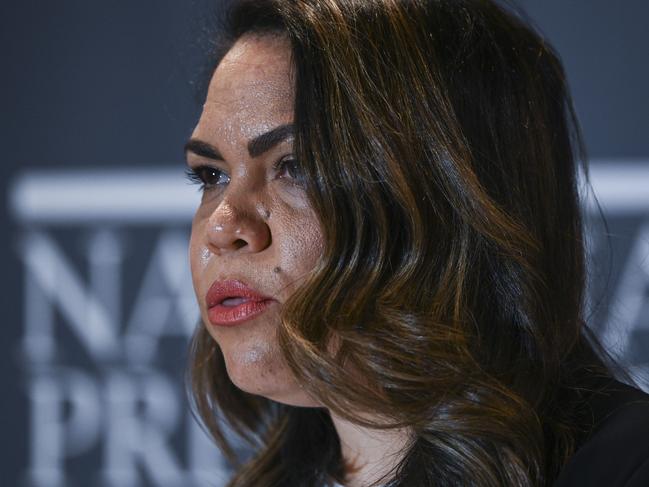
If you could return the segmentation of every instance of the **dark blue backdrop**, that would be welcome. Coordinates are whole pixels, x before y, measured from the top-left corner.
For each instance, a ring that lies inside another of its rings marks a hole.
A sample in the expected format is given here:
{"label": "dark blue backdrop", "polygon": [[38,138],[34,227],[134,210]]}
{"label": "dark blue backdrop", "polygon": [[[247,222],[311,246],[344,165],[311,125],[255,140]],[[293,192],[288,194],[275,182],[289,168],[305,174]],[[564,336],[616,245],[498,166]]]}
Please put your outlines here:
{"label": "dark blue backdrop", "polygon": [[[2,445],[0,452],[0,484],[47,486],[103,485],[222,486],[228,469],[189,417],[181,386],[186,340],[197,317],[185,257],[191,211],[198,195],[183,182],[181,149],[199,114],[193,82],[199,78],[205,28],[220,2],[184,0],[50,1],[22,0],[0,4],[0,27],[2,115],[0,119],[1,162],[2,274]],[[591,219],[592,283],[591,297],[592,323],[610,347],[617,348],[646,387],[649,381],[649,162],[649,46],[649,3],[643,0],[611,2],[604,0],[519,1],[558,50],[565,63],[593,164],[594,183],[609,217],[609,239],[597,218]]]}

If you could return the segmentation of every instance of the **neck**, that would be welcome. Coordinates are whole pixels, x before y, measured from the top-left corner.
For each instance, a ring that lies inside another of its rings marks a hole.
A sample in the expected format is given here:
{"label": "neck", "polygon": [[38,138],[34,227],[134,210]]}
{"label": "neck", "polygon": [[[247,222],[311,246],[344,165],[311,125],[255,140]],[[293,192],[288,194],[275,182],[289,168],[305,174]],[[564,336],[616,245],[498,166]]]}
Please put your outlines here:
{"label": "neck", "polygon": [[[380,480],[394,468],[403,457],[411,436],[407,429],[393,430],[370,429],[359,426],[330,413],[331,418],[339,437],[342,456],[346,464],[353,466],[353,470],[346,475],[345,487],[366,487]],[[385,477],[384,482],[388,481],[390,477]]]}

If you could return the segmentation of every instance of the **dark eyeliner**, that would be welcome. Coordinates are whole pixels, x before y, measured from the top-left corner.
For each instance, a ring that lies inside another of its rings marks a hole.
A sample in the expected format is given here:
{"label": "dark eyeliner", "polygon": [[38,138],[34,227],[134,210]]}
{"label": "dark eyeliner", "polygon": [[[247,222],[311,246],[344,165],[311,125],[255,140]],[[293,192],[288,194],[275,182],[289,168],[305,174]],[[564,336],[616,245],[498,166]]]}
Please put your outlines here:
{"label": "dark eyeliner", "polygon": [[191,167],[185,168],[185,176],[187,180],[190,184],[194,184],[199,185],[199,190],[203,192],[205,188],[205,184],[202,179],[198,173],[197,169]]}
{"label": "dark eyeliner", "polygon": [[[203,165],[195,168],[190,167],[185,170],[186,177],[189,182],[193,184],[198,184],[200,191],[206,191],[223,185],[223,183],[219,184],[220,177],[226,173],[217,168],[207,165]],[[217,182],[211,181],[213,178]]]}

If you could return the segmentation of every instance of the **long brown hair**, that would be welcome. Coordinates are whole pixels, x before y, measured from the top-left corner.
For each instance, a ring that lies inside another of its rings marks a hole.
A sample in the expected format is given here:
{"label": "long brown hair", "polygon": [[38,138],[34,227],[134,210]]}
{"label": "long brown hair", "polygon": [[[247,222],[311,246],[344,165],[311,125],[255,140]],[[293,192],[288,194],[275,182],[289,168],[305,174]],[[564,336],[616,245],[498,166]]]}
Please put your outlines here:
{"label": "long brown hair", "polygon": [[[582,226],[576,176],[583,149],[562,66],[552,48],[516,14],[488,0],[258,0],[235,2],[222,45],[225,50],[242,35],[284,35],[290,40],[295,73],[295,152],[306,176],[308,197],[322,225],[326,249],[311,276],[284,305],[278,339],[285,359],[300,383],[327,408],[346,419],[370,428],[408,427],[415,433],[392,477],[390,486],[548,486],[577,447],[584,377],[609,374],[604,354],[582,319],[585,272]],[[237,466],[231,487],[316,486],[343,479],[347,468],[327,409],[292,407],[243,392],[229,380],[220,350],[201,324],[193,337],[190,373],[195,408],[226,456]],[[248,443],[254,454],[242,464],[224,429],[224,423]],[[365,412],[385,419],[379,425],[367,421]]]}

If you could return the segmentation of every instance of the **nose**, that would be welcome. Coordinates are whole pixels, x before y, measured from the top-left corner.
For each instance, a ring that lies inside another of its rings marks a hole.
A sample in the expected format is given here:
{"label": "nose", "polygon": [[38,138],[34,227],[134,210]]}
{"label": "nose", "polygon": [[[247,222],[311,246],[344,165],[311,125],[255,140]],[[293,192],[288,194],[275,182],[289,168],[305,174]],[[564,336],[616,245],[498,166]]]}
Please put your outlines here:
{"label": "nose", "polygon": [[271,233],[268,225],[258,213],[239,207],[227,200],[222,200],[218,207],[211,214],[207,223],[207,238],[210,249],[214,254],[219,255],[234,252],[247,252],[254,253],[262,251],[271,244]]}

